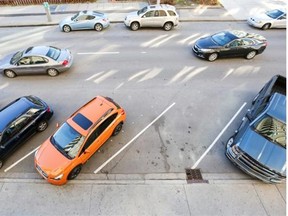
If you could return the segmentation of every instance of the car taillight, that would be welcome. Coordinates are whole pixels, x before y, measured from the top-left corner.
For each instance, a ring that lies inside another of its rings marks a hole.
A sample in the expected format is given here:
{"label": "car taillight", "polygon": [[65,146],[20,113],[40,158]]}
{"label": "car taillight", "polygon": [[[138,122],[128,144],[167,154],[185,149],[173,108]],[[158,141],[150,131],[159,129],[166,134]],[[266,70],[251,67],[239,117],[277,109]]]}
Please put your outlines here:
{"label": "car taillight", "polygon": [[102,21],[106,22],[107,20],[106,19],[102,19]]}
{"label": "car taillight", "polygon": [[69,63],[68,60],[64,60],[62,63],[63,66],[65,66]]}
{"label": "car taillight", "polygon": [[269,45],[268,44],[267,41],[264,42],[265,46]]}
{"label": "car taillight", "polygon": [[47,113],[51,112],[50,107],[47,107],[46,112],[49,112]]}
{"label": "car taillight", "polygon": [[123,109],[120,114],[123,115],[125,115],[125,111]]}

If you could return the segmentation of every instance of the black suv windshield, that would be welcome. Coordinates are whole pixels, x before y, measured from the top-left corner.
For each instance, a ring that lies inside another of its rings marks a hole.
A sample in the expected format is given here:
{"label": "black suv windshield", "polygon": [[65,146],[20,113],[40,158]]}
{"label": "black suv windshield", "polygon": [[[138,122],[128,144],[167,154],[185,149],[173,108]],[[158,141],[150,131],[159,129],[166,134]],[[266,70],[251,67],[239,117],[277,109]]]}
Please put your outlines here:
{"label": "black suv windshield", "polygon": [[68,124],[64,123],[58,130],[51,138],[51,141],[54,146],[65,156],[69,159],[73,159],[78,153],[83,142],[85,138],[85,137],[80,134]]}
{"label": "black suv windshield", "polygon": [[264,115],[261,119],[256,122],[253,126],[256,132],[264,137],[270,141],[278,144],[285,148],[286,148],[286,124],[281,122],[274,118],[268,115]]}

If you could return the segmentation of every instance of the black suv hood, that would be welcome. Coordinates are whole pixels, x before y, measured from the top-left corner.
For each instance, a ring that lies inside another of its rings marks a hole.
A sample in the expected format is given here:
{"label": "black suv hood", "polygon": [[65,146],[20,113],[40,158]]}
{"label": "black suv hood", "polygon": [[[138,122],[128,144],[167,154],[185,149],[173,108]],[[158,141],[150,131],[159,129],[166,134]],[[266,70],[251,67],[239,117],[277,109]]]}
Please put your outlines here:
{"label": "black suv hood", "polygon": [[275,171],[284,176],[286,176],[286,149],[265,139],[265,138],[258,134],[249,127],[246,131],[242,139],[238,145],[239,148],[246,153],[255,160],[267,167]]}

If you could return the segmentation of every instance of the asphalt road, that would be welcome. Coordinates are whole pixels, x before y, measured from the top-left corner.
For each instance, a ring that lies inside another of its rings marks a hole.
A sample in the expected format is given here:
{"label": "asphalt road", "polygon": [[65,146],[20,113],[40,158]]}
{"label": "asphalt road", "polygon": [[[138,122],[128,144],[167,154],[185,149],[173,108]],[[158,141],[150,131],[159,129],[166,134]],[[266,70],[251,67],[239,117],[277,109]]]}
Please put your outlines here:
{"label": "asphalt road", "polygon": [[[103,32],[85,31],[72,32],[67,34],[59,31],[56,26],[44,27],[0,28],[0,56],[34,45],[51,45],[63,48],[68,48],[74,53],[74,65],[70,70],[54,78],[46,76],[20,76],[14,79],[0,77],[0,108],[20,96],[33,94],[43,99],[54,109],[55,113],[46,131],[33,137],[9,158],[0,171],[3,175],[4,170],[40,145],[56,128],[56,123],[61,123],[73,112],[93,97],[97,95],[109,96],[125,108],[128,117],[121,134],[108,140],[83,168],[82,173],[92,174],[96,170],[107,160],[138,135],[140,136],[104,168],[100,172],[122,174],[155,173],[184,173],[186,168],[191,168],[211,145],[215,139],[243,104],[248,103],[203,159],[197,167],[204,173],[235,173],[245,176],[224,157],[225,142],[239,124],[252,99],[265,83],[275,74],[285,75],[286,67],[286,30],[263,31],[251,28],[244,22],[198,22],[196,23],[182,23],[177,29],[167,32],[160,29],[142,29],[134,33],[121,24],[113,24]],[[198,58],[192,54],[191,46],[199,37],[219,31],[225,29],[238,29],[262,34],[268,41],[268,46],[264,53],[250,61],[243,58],[219,59],[212,63]],[[11,173],[36,173],[33,166],[33,154],[6,172]],[[138,134],[165,110],[170,106],[169,110],[140,135]]]}

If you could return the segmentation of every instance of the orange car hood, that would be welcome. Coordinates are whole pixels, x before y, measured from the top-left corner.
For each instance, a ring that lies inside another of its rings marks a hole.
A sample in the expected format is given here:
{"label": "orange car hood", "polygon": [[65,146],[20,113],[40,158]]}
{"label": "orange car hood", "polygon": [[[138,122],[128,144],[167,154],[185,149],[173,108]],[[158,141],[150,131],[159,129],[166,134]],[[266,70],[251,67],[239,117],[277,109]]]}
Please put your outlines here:
{"label": "orange car hood", "polygon": [[36,161],[43,171],[45,171],[48,175],[51,174],[53,175],[53,172],[55,172],[60,169],[64,170],[71,162],[71,160],[70,160],[60,153],[51,143],[49,138],[42,144],[38,151],[36,155]]}

